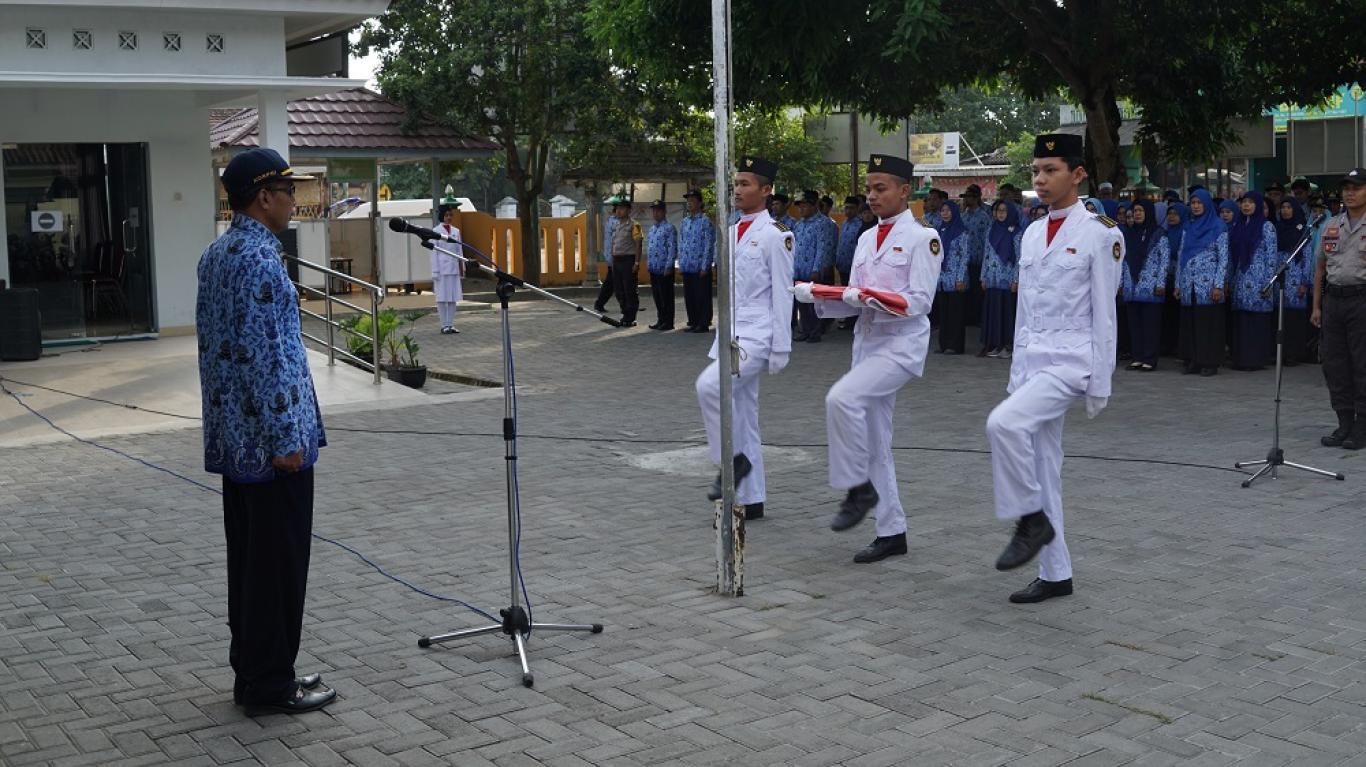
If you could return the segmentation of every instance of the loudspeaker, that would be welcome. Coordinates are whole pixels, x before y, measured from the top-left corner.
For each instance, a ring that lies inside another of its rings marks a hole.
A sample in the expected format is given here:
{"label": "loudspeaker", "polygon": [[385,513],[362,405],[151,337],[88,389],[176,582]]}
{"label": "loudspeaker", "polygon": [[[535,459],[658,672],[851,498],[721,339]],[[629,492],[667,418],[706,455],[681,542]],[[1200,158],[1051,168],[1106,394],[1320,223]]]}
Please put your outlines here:
{"label": "loudspeaker", "polygon": [[37,360],[42,356],[41,327],[38,289],[7,289],[0,292],[0,360],[13,361]]}

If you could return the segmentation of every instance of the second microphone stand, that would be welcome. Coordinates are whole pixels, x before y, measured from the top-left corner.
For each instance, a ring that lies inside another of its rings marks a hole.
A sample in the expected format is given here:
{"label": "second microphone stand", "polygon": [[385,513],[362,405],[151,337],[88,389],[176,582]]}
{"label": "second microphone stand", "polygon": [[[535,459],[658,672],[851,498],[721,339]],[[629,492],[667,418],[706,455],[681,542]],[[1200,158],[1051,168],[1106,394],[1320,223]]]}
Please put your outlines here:
{"label": "second microphone stand", "polygon": [[1277,313],[1275,379],[1275,389],[1272,444],[1265,459],[1235,462],[1234,467],[1240,469],[1261,465],[1259,470],[1240,484],[1244,488],[1248,488],[1257,480],[1268,475],[1274,479],[1281,465],[1340,480],[1345,480],[1344,474],[1284,460],[1284,450],[1280,446],[1280,431],[1279,427],[1282,396],[1284,341],[1284,319],[1286,275],[1291,264],[1310,240],[1313,224],[1306,226],[1306,233],[1296,248],[1280,266],[1261,292],[1264,297],[1275,288],[1278,294]]}
{"label": "second microphone stand", "polygon": [[618,321],[544,290],[498,268],[467,257],[463,253],[464,249],[479,253],[475,248],[461,243],[459,252],[425,239],[422,246],[476,267],[496,279],[501,319],[504,405],[503,434],[505,446],[510,595],[510,607],[499,611],[501,623],[422,637],[417,644],[424,649],[434,644],[483,635],[503,633],[513,642],[521,665],[523,686],[532,687],[534,680],[528,661],[526,641],[532,631],[602,633],[603,624],[566,624],[533,622],[528,607],[523,604],[522,577],[519,554],[522,529],[517,478],[517,424],[513,353],[510,330],[509,301],[516,287],[521,287],[597,317],[608,325],[621,326]]}

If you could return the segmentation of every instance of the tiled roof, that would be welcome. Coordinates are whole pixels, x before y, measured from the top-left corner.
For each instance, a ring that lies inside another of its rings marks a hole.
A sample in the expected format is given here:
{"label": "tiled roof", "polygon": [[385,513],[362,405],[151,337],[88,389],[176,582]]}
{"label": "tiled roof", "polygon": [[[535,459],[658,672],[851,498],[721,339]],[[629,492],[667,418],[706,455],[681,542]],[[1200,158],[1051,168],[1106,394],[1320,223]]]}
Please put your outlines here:
{"label": "tiled roof", "polygon": [[[460,150],[474,152],[491,152],[497,150],[497,145],[486,139],[461,135],[449,130],[431,126],[421,127],[406,133],[401,129],[405,114],[403,107],[379,94],[361,87],[293,101],[288,104],[288,123],[291,148],[323,151],[336,149],[413,153]],[[259,145],[259,122],[256,108],[245,108],[211,125],[210,136],[212,149],[254,147]]]}

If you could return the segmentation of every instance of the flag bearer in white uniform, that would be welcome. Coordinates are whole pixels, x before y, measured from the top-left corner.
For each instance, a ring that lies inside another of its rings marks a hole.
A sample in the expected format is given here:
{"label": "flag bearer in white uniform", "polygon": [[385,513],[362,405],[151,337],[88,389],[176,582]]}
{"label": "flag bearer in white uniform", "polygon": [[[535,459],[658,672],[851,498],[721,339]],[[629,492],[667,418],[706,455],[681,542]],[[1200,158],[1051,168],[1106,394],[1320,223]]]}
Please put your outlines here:
{"label": "flag bearer in white uniform", "polygon": [[[732,246],[733,338],[739,349],[738,377],[732,382],[732,403],[720,402],[718,363],[714,361],[697,377],[696,390],[704,422],[712,462],[720,465],[720,409],[724,404],[733,407],[734,472],[736,487],[736,502],[745,505],[747,520],[763,517],[766,488],[758,418],[759,375],[764,371],[775,375],[787,365],[791,349],[791,332],[794,236],[786,226],[773,220],[764,205],[771,191],[779,166],[760,157],[741,157],[734,180],[734,202],[741,216],[728,230]],[[714,501],[722,496],[720,473],[707,496]],[[713,361],[728,350],[719,349],[715,340],[708,355]]]}
{"label": "flag bearer in white uniform", "polygon": [[[431,273],[442,334],[455,334],[460,332],[453,326],[458,303],[463,295],[462,278],[464,274],[464,262],[433,249],[431,253]],[[434,231],[457,242],[461,241],[460,229],[453,225],[459,214],[458,204],[452,198],[447,198],[440,207],[441,222],[434,227]],[[462,245],[446,245],[447,248],[463,254]]]}
{"label": "flag bearer in white uniform", "polygon": [[1037,136],[1032,171],[1034,190],[1049,209],[1048,217],[1032,223],[1023,236],[1019,261],[1018,304],[1015,341],[1007,398],[989,415],[986,430],[991,443],[996,517],[1016,521],[1014,535],[996,563],[997,570],[1014,570],[1040,554],[1039,576],[1025,588],[1010,595],[1011,603],[1032,603],[1073,593],[1071,563],[1064,537],[1061,492],[1062,437],[1065,413],[1074,402],[1084,398],[1089,418],[1098,414],[1107,404],[1116,357],[1115,299],[1124,257],[1124,239],[1114,220],[1088,212],[1077,199],[1077,187],[1088,176],[1082,165],[1083,146],[1081,136],[1054,134]]}
{"label": "flag bearer in white uniform", "polygon": [[[812,298],[811,283],[802,283],[793,288],[798,301],[815,303],[819,317],[860,317],[855,327],[852,368],[829,390],[826,398],[830,485],[848,492],[830,526],[838,532],[857,525],[870,510],[876,517],[876,539],[853,557],[856,563],[868,563],[907,553],[906,522],[897,487],[892,450],[893,414],[898,390],[922,374],[930,337],[929,315],[941,269],[942,247],[937,231],[919,224],[907,210],[913,167],[909,160],[885,155],[872,155],[867,166],[866,188],[869,206],[880,221],[858,238],[850,275],[842,300]],[[866,306],[861,287],[894,295],[900,316]]]}

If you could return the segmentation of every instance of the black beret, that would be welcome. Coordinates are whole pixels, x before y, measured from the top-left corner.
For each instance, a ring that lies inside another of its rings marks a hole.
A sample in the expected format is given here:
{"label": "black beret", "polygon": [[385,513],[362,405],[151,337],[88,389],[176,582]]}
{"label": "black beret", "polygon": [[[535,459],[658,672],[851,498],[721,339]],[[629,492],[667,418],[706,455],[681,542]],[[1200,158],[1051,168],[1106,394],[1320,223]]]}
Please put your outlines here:
{"label": "black beret", "polygon": [[913,164],[908,160],[890,155],[874,154],[869,157],[867,168],[867,173],[885,173],[899,177],[909,182],[914,174]]}
{"label": "black beret", "polygon": [[777,164],[765,159],[759,157],[746,155],[741,157],[737,166],[737,172],[747,172],[756,174],[767,178],[771,181],[777,178],[779,169]]}
{"label": "black beret", "polygon": [[1082,136],[1070,134],[1044,134],[1036,137],[1033,158],[1079,158],[1083,156],[1083,141]]}

